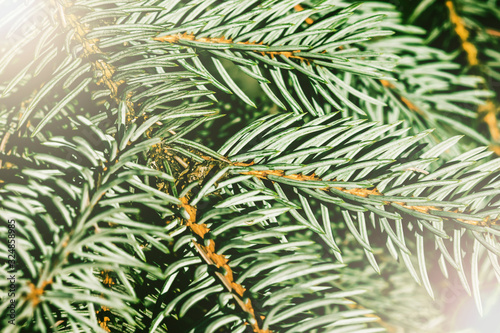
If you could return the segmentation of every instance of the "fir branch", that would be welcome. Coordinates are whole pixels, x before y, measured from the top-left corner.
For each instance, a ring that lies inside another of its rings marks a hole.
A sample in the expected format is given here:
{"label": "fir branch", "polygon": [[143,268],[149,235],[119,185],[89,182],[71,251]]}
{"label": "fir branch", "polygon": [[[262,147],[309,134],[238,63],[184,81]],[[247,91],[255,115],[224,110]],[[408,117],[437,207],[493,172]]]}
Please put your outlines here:
{"label": "fir branch", "polygon": [[[376,273],[421,282],[432,298],[438,293],[428,265],[436,260],[446,277],[450,266],[481,312],[480,285],[482,264],[492,264],[487,273],[500,274],[499,223],[500,169],[485,149],[474,145],[489,143],[471,120],[482,114],[493,142],[500,139],[493,95],[476,87],[489,85],[471,76],[459,75],[460,67],[445,51],[428,46],[422,29],[405,24],[396,6],[377,1],[359,7],[350,1],[318,2],[236,0],[223,3],[197,0],[140,2],[78,1],[74,3],[51,1],[51,11],[41,12],[43,29],[8,45],[0,59],[0,73],[13,64],[15,72],[0,81],[0,172],[1,220],[14,216],[19,221],[20,259],[18,304],[22,326],[11,328],[44,332],[51,329],[106,332],[173,331],[290,332],[328,331],[379,332],[383,313],[373,314],[358,287],[375,290],[377,283],[362,267],[371,266]],[[488,79],[488,70],[497,66],[480,58],[484,49],[471,32],[474,28],[451,0],[446,2],[448,17],[471,66]],[[408,274],[387,270],[391,260],[381,251],[385,245],[391,256],[406,266]],[[263,94],[255,93],[239,80],[240,70],[262,88]],[[19,5],[0,24],[4,27],[24,13]],[[450,137],[452,128],[465,132],[473,141]],[[482,28],[481,37],[493,42],[496,32]],[[29,19],[44,1],[31,8],[25,7]],[[278,107],[291,109],[291,113],[274,114]],[[426,1],[411,18],[432,5]],[[394,294],[378,310],[387,311]],[[416,292],[401,303],[417,301]],[[477,12],[484,14],[489,5],[481,4]],[[221,141],[207,142],[215,132]],[[485,104],[475,113],[467,108]],[[489,49],[484,55],[495,58],[496,53]],[[227,121],[218,116],[228,109]],[[271,114],[260,118],[272,104]],[[240,108],[242,103],[259,109]],[[19,31],[19,23],[8,30]],[[242,129],[233,135],[235,125]],[[30,57],[15,57],[16,52]]]}
{"label": "fir branch", "polygon": [[[469,66],[475,66],[479,64],[477,47],[473,43],[469,41],[469,36],[470,34],[463,19],[457,13],[453,1],[447,0],[446,5],[449,11],[450,20],[454,25],[455,32],[461,40],[463,50],[466,52]],[[497,117],[497,107],[492,100],[488,100],[482,105],[478,106],[478,114],[486,114],[481,118],[487,125],[491,137],[494,142],[498,142],[500,139],[500,132]],[[500,151],[497,144],[493,143],[490,147],[498,156]]]}
{"label": "fir branch", "polygon": [[[271,170],[245,171],[239,172],[240,174],[253,176],[270,181],[276,181],[276,177],[288,178],[299,182],[303,182],[305,186],[309,182],[315,182],[328,184],[328,186],[318,188],[318,190],[325,191],[333,189],[362,198],[368,198],[372,196],[379,196],[383,198],[384,194],[379,192],[376,187],[370,188],[359,188],[355,187],[351,188],[347,188],[335,186],[335,180],[329,181],[324,181],[315,175],[293,174],[286,173],[286,170],[273,169]],[[394,204],[402,206],[404,208],[425,214],[431,214],[431,211],[442,211],[443,209],[438,207],[427,205],[407,205],[396,198],[388,200],[384,200],[381,202],[385,205],[389,205]],[[480,221],[457,218],[458,221],[475,226],[490,227],[494,225],[498,225],[499,219],[490,219],[490,216],[486,216]],[[243,163],[236,163],[235,166],[241,166]],[[252,162],[247,165],[254,165]],[[346,182],[338,182],[341,184]],[[300,187],[299,183],[296,185]]]}

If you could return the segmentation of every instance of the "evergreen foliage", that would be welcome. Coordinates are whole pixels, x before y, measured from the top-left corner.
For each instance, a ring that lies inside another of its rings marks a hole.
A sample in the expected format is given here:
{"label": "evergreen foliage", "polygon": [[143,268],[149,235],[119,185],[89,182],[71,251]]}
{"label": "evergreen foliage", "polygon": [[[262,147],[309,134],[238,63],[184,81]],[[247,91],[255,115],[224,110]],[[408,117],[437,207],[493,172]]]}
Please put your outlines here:
{"label": "evergreen foliage", "polygon": [[[451,332],[457,329],[451,315],[463,293],[471,296],[479,313],[492,312],[483,292],[497,293],[500,274],[500,136],[497,118],[500,71],[500,7],[497,0],[459,0],[407,2],[332,0],[226,0],[0,0],[0,135],[0,271],[2,332],[313,332]],[[16,300],[15,325],[10,322],[10,298]],[[11,274],[16,274],[14,299],[9,292]]]}

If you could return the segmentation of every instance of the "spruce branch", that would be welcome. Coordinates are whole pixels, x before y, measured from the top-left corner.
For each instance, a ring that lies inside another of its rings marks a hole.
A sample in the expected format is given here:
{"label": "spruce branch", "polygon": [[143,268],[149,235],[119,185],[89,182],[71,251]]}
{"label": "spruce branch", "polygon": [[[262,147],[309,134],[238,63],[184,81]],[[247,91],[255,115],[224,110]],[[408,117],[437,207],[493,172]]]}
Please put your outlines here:
{"label": "spruce branch", "polygon": [[[495,48],[496,43],[493,36],[488,33],[491,29],[487,26],[490,24],[489,15],[499,18],[498,11],[492,3],[482,2],[476,2],[473,4],[467,0],[463,1],[450,1],[445,2],[446,8],[446,19],[451,23],[454,33],[450,36],[443,36],[442,32],[435,28],[433,30],[431,42],[438,36],[442,36],[454,44],[458,38],[460,47],[466,55],[465,70],[470,73],[481,76],[483,79],[481,86],[495,93],[495,64],[487,59],[491,56],[491,48]],[[477,118],[487,125],[486,129],[491,139],[489,145],[491,150],[498,152],[498,136],[497,132],[498,126],[496,111],[498,104],[497,100],[493,95],[477,106]],[[440,12],[440,6],[436,5],[429,6],[429,2],[425,8],[418,8],[412,17],[411,21],[415,21],[424,12]]]}
{"label": "spruce branch", "polygon": [[[402,324],[403,308],[390,313],[391,305],[427,304],[420,292],[402,292],[410,278],[423,285],[431,298],[440,298],[433,266],[437,263],[444,276],[459,281],[463,290],[472,295],[480,312],[484,279],[499,274],[500,164],[482,144],[493,148],[498,137],[496,100],[492,92],[497,75],[495,30],[470,18],[500,14],[484,1],[472,12],[469,0],[419,4],[408,21],[400,8],[377,0],[360,6],[352,1],[168,1],[15,1],[0,27],[8,30],[0,49],[0,185],[2,232],[7,219],[17,219],[18,263],[18,325],[10,331],[148,332],[377,332]],[[441,22],[429,31],[410,24],[423,12],[437,7],[453,27],[444,30]],[[466,75],[454,49],[429,46],[437,35],[454,42],[466,53],[472,75]],[[23,23],[40,16],[40,25],[18,39]],[[373,292],[382,285],[391,289],[391,279],[399,279],[398,294]],[[0,250],[7,254],[7,233],[1,232]],[[8,310],[4,303],[0,308],[4,320]],[[419,319],[408,315],[414,328]],[[393,267],[398,260],[407,271]]]}
{"label": "spruce branch", "polygon": [[[371,140],[380,134],[377,130],[369,131],[374,136],[366,135],[356,136],[356,131],[347,126],[343,130],[322,128],[320,118],[315,125],[303,124],[304,128],[284,126],[267,134],[255,148],[247,148],[260,158],[252,162],[240,163],[230,173],[246,175],[272,182],[264,188],[273,189],[278,196],[288,201],[297,196],[307,217],[294,210],[291,214],[299,222],[324,237],[329,233],[313,216],[308,201],[315,200],[340,207],[346,220],[353,220],[346,225],[368,254],[372,251],[368,236],[363,230],[364,219],[370,218],[373,223],[379,223],[405,255],[410,252],[398,232],[390,228],[387,219],[399,223],[403,219],[414,218],[417,226],[433,235],[440,250],[449,259],[452,266],[459,267],[455,261],[461,258],[452,259],[442,240],[452,239],[446,230],[467,229],[472,237],[495,254],[499,253],[498,249],[488,245],[485,239],[478,238],[477,230],[492,230],[486,238],[495,239],[493,228],[498,228],[498,217],[495,208],[470,201],[483,195],[496,195],[497,191],[488,187],[482,188],[479,179],[486,177],[498,178],[498,161],[489,162],[492,169],[472,166],[477,162],[459,157],[433,172],[423,174],[410,170],[404,162],[398,162],[400,152],[406,151],[415,161],[418,155],[413,155],[411,147],[416,141],[408,140],[406,144],[400,143],[398,153],[381,148],[376,149],[379,156],[376,160],[371,160],[363,155],[373,156],[368,145],[364,147],[363,140]],[[430,164],[429,157],[436,157],[454,140],[448,141],[423,154],[422,163],[416,169],[426,169]],[[262,129],[257,128],[252,131],[243,130],[235,136],[248,142]],[[245,149],[241,145],[231,150],[231,145],[227,145],[220,151],[228,154],[228,159],[237,158],[238,149]],[[348,147],[339,153],[327,153],[335,148],[334,142],[343,142]],[[319,135],[307,141],[300,139],[305,133],[323,131],[326,135]],[[287,147],[294,147],[299,151],[310,152],[294,159]],[[340,252],[335,240],[330,236],[324,240],[335,250]],[[318,153],[312,143],[329,146],[326,152]],[[290,159],[281,158],[279,163],[273,165],[272,161],[288,154]],[[420,257],[418,265],[425,267],[426,263]],[[241,186],[254,190],[249,182]],[[260,121],[256,121],[264,128],[270,125]],[[424,272],[422,277],[428,286],[428,278]],[[359,231],[354,224],[356,220],[361,224]],[[281,187],[292,187],[294,191],[286,191]],[[490,170],[480,176],[479,170]],[[485,212],[492,208],[492,216]],[[387,148],[396,146],[389,143]],[[283,121],[287,118],[275,117]],[[472,193],[465,189],[474,189]],[[353,137],[349,139],[349,131]]]}

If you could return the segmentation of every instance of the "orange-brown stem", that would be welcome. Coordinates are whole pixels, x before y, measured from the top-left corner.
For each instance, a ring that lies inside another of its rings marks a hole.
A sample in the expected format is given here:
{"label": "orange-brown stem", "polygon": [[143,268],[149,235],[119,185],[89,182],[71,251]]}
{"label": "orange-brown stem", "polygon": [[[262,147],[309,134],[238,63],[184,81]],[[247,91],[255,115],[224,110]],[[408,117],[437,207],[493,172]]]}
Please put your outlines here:
{"label": "orange-brown stem", "polygon": [[[117,69],[114,66],[99,58],[91,63],[95,73],[99,73],[99,78],[96,84],[99,85],[104,85],[110,92],[110,96],[118,105],[121,100],[118,95],[118,87],[124,83],[124,80],[117,81],[113,79],[113,75]],[[94,39],[90,40],[85,37],[89,30],[88,28],[79,22],[76,16],[70,14],[64,18],[75,31],[75,39],[82,45],[85,56],[104,54],[97,44],[98,40]],[[130,99],[133,93],[129,93],[126,97],[124,101],[127,108],[127,122],[130,122],[134,117],[134,105]]]}
{"label": "orange-brown stem", "polygon": [[[213,239],[209,239],[207,245],[203,245],[195,241],[192,242],[200,255],[208,265],[213,265],[223,270],[224,274],[220,272],[216,272],[216,274],[228,291],[233,292],[233,297],[240,307],[243,310],[251,315],[255,321],[251,325],[255,333],[272,333],[268,330],[264,330],[260,328],[250,299],[249,298],[245,304],[241,298],[246,290],[242,285],[235,282],[232,269],[228,264],[229,260],[226,256],[216,253],[216,245]],[[203,239],[210,230],[205,224],[196,224],[196,215],[197,211],[196,207],[189,205],[187,197],[181,197],[181,207],[185,209],[189,216],[189,218],[184,220],[185,225],[188,226],[193,233]]]}
{"label": "orange-brown stem", "polygon": [[467,55],[468,62],[472,66],[478,65],[477,50],[474,44],[468,41],[469,35],[469,31],[468,31],[464,21],[457,13],[454,5],[451,0],[447,0],[446,5],[449,10],[450,21],[453,23],[455,32],[461,40],[462,46]]}
{"label": "orange-brown stem", "polygon": [[35,307],[41,302],[40,297],[44,294],[45,288],[53,282],[52,279],[42,282],[41,286],[38,288],[32,283],[31,282],[28,284],[30,288],[30,291],[26,297],[27,301],[31,301],[33,307]]}
{"label": "orange-brown stem", "polygon": [[500,31],[493,29],[486,29],[486,33],[487,33],[492,36],[496,37],[500,37]]}
{"label": "orange-brown stem", "polygon": [[[218,44],[242,44],[259,45],[263,45],[262,41],[258,43],[256,42],[247,41],[245,42],[233,42],[232,39],[228,39],[223,36],[219,37],[208,37],[196,38],[194,34],[189,34],[185,33],[181,34],[176,34],[158,37],[153,38],[154,40],[162,42],[167,42],[175,44],[182,40],[200,42]],[[254,51],[260,53],[263,55],[268,55],[272,58],[279,55],[282,55],[288,58],[293,58],[309,62],[309,60],[300,56],[296,55],[301,50],[289,51],[284,51],[280,52],[276,51],[264,51],[258,50]]]}
{"label": "orange-brown stem", "polygon": [[[240,172],[241,174],[254,176],[261,179],[269,180],[270,175],[301,181],[321,181],[322,179],[313,174],[311,175],[296,174],[286,175],[285,170],[254,170],[250,171]],[[379,192],[377,188],[370,189],[364,188],[354,188],[348,189],[340,187],[331,186],[322,188],[320,189],[325,191],[332,187],[343,192],[361,197],[367,197],[370,195],[376,195],[383,196],[383,194]],[[429,215],[430,210],[442,211],[442,209],[434,206],[413,206],[407,205],[403,202],[394,202],[386,201],[385,204],[389,204],[392,203],[400,205],[405,208]],[[462,219],[456,219],[462,222],[473,225],[481,225],[483,226],[496,225],[498,221],[496,220],[491,220],[487,217],[481,222]],[[252,164],[237,163],[240,166],[247,166]]]}
{"label": "orange-brown stem", "polygon": [[394,91],[397,96],[400,100],[403,103],[409,108],[407,109],[414,111],[423,116],[425,115],[423,111],[420,109],[412,102],[407,98],[403,96],[399,93],[394,85],[389,81],[381,79],[380,82],[383,86]]}
{"label": "orange-brown stem", "polygon": [[500,141],[500,131],[497,118],[498,108],[492,100],[488,100],[484,105],[479,106],[478,111],[479,113],[484,114],[483,121],[487,124],[491,137],[493,141]]}

